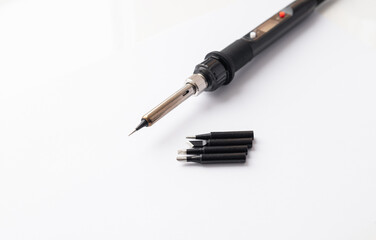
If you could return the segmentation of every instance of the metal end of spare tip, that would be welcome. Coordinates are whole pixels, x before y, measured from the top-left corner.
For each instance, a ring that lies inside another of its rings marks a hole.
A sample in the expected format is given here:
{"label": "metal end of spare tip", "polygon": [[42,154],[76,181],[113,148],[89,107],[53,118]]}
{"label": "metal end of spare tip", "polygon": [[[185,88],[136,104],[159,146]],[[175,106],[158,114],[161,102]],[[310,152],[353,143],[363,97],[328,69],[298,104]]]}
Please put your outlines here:
{"label": "metal end of spare tip", "polygon": [[187,141],[186,143],[192,148],[193,147],[195,146],[190,142],[192,141]]}
{"label": "metal end of spare tip", "polygon": [[206,141],[202,140],[192,140],[187,142],[193,147],[203,147],[206,143]]}
{"label": "metal end of spare tip", "polygon": [[186,161],[187,159],[187,157],[185,156],[178,156],[177,159],[179,161]]}
{"label": "metal end of spare tip", "polygon": [[178,154],[181,155],[187,154],[185,153],[188,151],[185,150],[178,150]]}

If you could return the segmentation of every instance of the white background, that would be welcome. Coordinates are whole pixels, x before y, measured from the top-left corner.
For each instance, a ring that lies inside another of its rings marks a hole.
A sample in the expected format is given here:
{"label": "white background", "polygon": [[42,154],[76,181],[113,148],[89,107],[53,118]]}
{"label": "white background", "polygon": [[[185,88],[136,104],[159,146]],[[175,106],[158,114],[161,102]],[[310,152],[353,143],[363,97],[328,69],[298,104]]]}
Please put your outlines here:
{"label": "white background", "polygon": [[[241,70],[228,87],[190,99],[151,128],[144,129],[130,137],[126,136],[139,122],[141,116],[180,87],[206,53],[223,48],[288,4],[288,0],[255,1],[205,0],[178,1],[174,0],[139,0],[135,1],[105,0],[67,0],[61,1],[39,0],[1,0],[0,5],[0,239],[81,239],[183,239],[334,240],[376,240],[376,65],[376,3],[372,0],[339,0],[324,4],[307,20]],[[256,141],[246,164],[233,166],[206,166],[185,164],[175,161],[177,149],[186,148],[184,136],[212,131],[247,129],[255,130]]]}

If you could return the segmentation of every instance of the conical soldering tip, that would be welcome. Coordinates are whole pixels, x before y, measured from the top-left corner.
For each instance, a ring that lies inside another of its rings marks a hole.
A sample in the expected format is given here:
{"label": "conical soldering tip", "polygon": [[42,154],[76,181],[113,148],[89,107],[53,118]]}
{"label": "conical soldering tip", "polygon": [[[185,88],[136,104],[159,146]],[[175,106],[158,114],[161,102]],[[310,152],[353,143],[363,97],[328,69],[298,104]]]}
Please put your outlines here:
{"label": "conical soldering tip", "polygon": [[130,136],[136,132],[137,131],[144,127],[147,127],[148,125],[148,124],[147,120],[143,119],[142,119],[140,124],[136,127],[134,131],[129,134],[128,136]]}
{"label": "conical soldering tip", "polygon": [[136,132],[137,130],[136,129],[127,136],[130,136]]}

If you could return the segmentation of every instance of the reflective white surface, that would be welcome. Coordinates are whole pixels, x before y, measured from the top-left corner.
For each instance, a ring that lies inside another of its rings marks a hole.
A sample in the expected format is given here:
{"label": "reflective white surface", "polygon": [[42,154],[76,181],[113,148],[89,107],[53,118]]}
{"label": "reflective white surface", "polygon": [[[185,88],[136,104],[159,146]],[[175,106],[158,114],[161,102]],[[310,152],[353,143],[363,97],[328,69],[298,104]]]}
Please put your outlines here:
{"label": "reflective white surface", "polygon": [[[0,239],[183,239],[334,240],[374,240],[376,236],[376,133],[375,92],[376,22],[374,1],[337,0],[321,9],[239,72],[231,84],[213,93],[205,93],[184,103],[152,127],[144,129],[128,138],[128,134],[139,122],[141,116],[181,86],[196,64],[202,61],[206,53],[223,48],[252,29],[290,2],[285,0],[253,1],[205,0],[178,1],[168,0],[158,1],[80,0],[48,1],[0,0]],[[176,161],[176,151],[185,147],[185,136],[213,131],[249,129],[255,130],[256,141],[245,166],[209,166],[189,165]],[[161,89],[161,80],[167,83]]]}

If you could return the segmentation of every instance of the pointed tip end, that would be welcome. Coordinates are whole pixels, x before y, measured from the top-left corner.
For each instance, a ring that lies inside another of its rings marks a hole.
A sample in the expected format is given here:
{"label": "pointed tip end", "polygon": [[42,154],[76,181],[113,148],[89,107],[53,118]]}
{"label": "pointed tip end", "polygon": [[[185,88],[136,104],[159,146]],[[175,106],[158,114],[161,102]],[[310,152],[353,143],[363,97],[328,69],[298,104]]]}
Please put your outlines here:
{"label": "pointed tip end", "polygon": [[135,130],[128,135],[129,136],[130,136],[136,132],[138,130]]}
{"label": "pointed tip end", "polygon": [[196,136],[187,136],[186,139],[196,139]]}
{"label": "pointed tip end", "polygon": [[187,159],[187,157],[185,156],[179,156],[175,159],[177,159],[177,161],[186,161]]}
{"label": "pointed tip end", "polygon": [[147,120],[143,119],[142,119],[140,124],[136,127],[134,131],[129,134],[128,136],[130,136],[136,132],[137,131],[144,127],[147,127],[148,125],[148,124]]}

